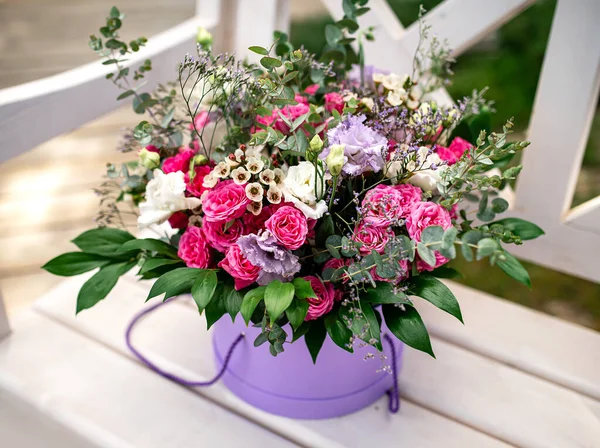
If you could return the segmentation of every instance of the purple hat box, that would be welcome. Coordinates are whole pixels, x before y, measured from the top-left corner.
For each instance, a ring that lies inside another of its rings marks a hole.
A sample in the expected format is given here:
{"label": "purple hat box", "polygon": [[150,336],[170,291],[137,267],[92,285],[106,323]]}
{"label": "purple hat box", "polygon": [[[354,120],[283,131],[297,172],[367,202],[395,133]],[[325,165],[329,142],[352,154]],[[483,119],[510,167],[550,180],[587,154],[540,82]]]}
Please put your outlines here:
{"label": "purple hat box", "polygon": [[[340,348],[327,336],[314,365],[304,340],[300,340],[292,344],[285,344],[285,351],[274,358],[269,352],[267,344],[255,348],[253,342],[260,332],[260,328],[247,327],[240,317],[233,323],[225,317],[214,324],[213,341],[214,356],[217,369],[222,367],[224,357],[235,339],[243,332],[246,336],[233,352],[227,369],[222,379],[231,392],[251,405],[277,415],[300,419],[323,419],[341,416],[357,411],[370,405],[384,395],[393,385],[393,376],[379,369],[383,365],[372,346],[356,348],[353,354]],[[400,341],[394,340],[394,347],[399,371],[403,346]],[[385,364],[391,363],[391,347],[384,342]],[[368,353],[375,353],[375,359],[364,359]],[[291,334],[291,329],[286,328],[286,333]]]}

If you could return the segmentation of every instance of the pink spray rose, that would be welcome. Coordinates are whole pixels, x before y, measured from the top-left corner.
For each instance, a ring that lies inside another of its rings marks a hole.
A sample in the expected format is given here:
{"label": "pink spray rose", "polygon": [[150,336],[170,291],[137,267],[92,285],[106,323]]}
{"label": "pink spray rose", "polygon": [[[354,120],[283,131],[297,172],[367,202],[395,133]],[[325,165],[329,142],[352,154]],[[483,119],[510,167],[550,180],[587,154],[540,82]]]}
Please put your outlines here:
{"label": "pink spray rose", "polygon": [[178,154],[174,156],[168,158],[164,160],[162,169],[165,174],[173,172],[182,171],[184,172],[188,170],[190,161],[195,154],[195,151],[189,148],[180,148]]}
{"label": "pink spray rose", "polygon": [[289,250],[294,250],[299,248],[305,243],[308,232],[308,224],[305,215],[299,210],[291,206],[283,206],[276,211],[265,223],[266,228],[270,231],[279,243]]}
{"label": "pink spray rose", "polygon": [[442,206],[432,202],[421,202],[413,207],[406,221],[406,227],[410,238],[416,241],[420,241],[422,231],[427,227],[432,226],[440,226],[445,230],[452,226],[450,215],[448,211]]}
{"label": "pink spray rose", "polygon": [[400,220],[408,211],[403,208],[404,197],[398,190],[390,186],[381,184],[368,191],[362,203],[363,218],[365,222],[373,226],[384,227],[388,226],[393,222]]}
{"label": "pink spray rose", "polygon": [[439,157],[449,165],[455,164],[460,158],[466,150],[470,149],[473,145],[467,141],[459,137],[454,138],[449,147],[436,146],[436,151]]}
{"label": "pink spray rose", "polygon": [[229,227],[227,222],[217,222],[205,221],[203,224],[203,229],[206,237],[210,245],[219,252],[225,253],[230,246],[237,241],[240,236],[244,235],[244,227],[241,220],[236,219],[232,221]]}
{"label": "pink spray rose", "polygon": [[190,130],[194,130],[194,127],[199,131],[205,127],[210,121],[209,113],[206,111],[200,111],[194,118],[194,125],[190,124]]}
{"label": "pink spray rose", "polygon": [[314,84],[310,85],[304,89],[304,92],[309,95],[314,96],[320,87],[319,84]]}
{"label": "pink spray rose", "polygon": [[393,187],[395,189],[399,192],[402,197],[400,203],[402,210],[401,217],[406,219],[410,213],[413,206],[421,202],[422,198],[422,191],[419,187],[408,184],[400,184]]}
{"label": "pink spray rose", "polygon": [[235,289],[238,290],[245,288],[257,280],[260,268],[251,264],[243,254],[237,244],[232,244],[228,249],[225,257],[218,265],[230,274],[234,279]]}
{"label": "pink spray rose", "polygon": [[439,251],[434,251],[436,260],[435,266],[431,266],[425,262],[421,259],[416,260],[417,271],[421,272],[424,271],[432,271],[437,268],[449,262],[450,260],[440,254]]}
{"label": "pink spray rose", "polygon": [[337,110],[340,114],[343,112],[344,104],[343,96],[336,92],[331,92],[324,95],[325,105],[325,109],[330,112]]}
{"label": "pink spray rose", "polygon": [[336,296],[334,288],[332,283],[327,283],[327,287],[318,277],[312,276],[307,276],[303,278],[308,281],[309,281],[316,296],[316,298],[308,298],[309,308],[305,320],[314,320],[323,315],[326,314],[332,310]]}
{"label": "pink spray rose", "polygon": [[373,249],[379,253],[383,253],[386,245],[390,239],[394,236],[393,231],[388,227],[378,227],[364,223],[360,223],[355,229],[354,233],[353,240],[362,244],[359,250],[362,255],[368,255]]}
{"label": "pink spray rose", "polygon": [[[349,259],[343,259],[331,258],[325,262],[323,266],[323,272],[327,269],[331,269],[336,270],[342,267],[347,266],[353,262]],[[342,283],[346,283],[349,279],[349,278],[345,273],[342,277]]]}
{"label": "pink spray rose", "polygon": [[206,221],[218,222],[229,221],[240,217],[245,213],[247,204],[251,201],[247,198],[244,186],[238,185],[231,180],[220,182],[220,183],[207,193],[202,205]]}
{"label": "pink spray rose", "polygon": [[243,219],[244,225],[246,229],[246,233],[258,234],[260,230],[265,229],[265,222],[273,215],[276,210],[276,205],[271,205],[267,206],[264,206],[259,214],[255,215],[251,213],[247,213],[243,215]]}
{"label": "pink spray rose", "polygon": [[211,256],[210,249],[202,228],[194,226],[189,226],[181,237],[179,244],[178,256],[185,262],[187,267],[205,269],[211,266]]}
{"label": "pink spray rose", "polygon": [[194,166],[195,173],[194,180],[190,179],[189,173],[186,169],[184,178],[186,185],[186,191],[193,196],[197,197],[201,197],[203,193],[210,189],[203,186],[204,177],[209,174],[213,169],[208,165],[201,166]]}

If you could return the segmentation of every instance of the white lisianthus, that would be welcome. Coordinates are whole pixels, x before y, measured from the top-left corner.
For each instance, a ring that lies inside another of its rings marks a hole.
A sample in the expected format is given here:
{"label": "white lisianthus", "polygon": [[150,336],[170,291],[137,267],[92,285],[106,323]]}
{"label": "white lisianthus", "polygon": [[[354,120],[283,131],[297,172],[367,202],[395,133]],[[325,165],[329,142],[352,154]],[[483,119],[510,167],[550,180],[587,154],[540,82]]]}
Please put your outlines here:
{"label": "white lisianthus", "polygon": [[140,215],[138,218],[138,227],[144,228],[154,224],[159,224],[167,220],[174,212],[182,210],[192,209],[201,205],[200,199],[196,198],[185,198],[186,185],[184,179],[184,173],[180,171],[165,174],[158,169],[153,172],[154,178],[146,185],[145,202],[139,203]]}
{"label": "white lisianthus", "polygon": [[[320,219],[328,209],[324,200],[317,201],[317,195],[322,196],[325,186],[325,181],[316,181],[315,167],[311,162],[303,161],[296,165],[290,167],[284,182],[283,191],[284,197],[287,202],[292,202],[307,218],[316,219]],[[315,193],[315,185],[318,189]],[[324,177],[324,173],[321,171]]]}

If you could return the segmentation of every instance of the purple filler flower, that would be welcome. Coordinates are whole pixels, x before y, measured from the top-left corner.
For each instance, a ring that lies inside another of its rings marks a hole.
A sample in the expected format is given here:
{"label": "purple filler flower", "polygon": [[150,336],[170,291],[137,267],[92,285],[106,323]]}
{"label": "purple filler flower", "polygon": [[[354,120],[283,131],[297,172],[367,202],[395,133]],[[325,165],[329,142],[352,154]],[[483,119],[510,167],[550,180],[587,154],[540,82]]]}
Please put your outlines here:
{"label": "purple filler flower", "polygon": [[[368,171],[378,172],[382,170],[385,164],[384,157],[384,152],[387,147],[387,139],[382,135],[362,123],[367,119],[363,114],[356,116],[350,116],[336,127],[327,132],[329,145],[338,144],[345,145],[344,153],[345,159],[345,163],[341,170],[344,175],[356,176]],[[329,146],[318,156],[322,159],[325,159],[329,153]]]}
{"label": "purple filler flower", "polygon": [[242,253],[252,264],[261,268],[257,281],[259,285],[264,285],[276,279],[284,281],[292,278],[300,269],[299,258],[288,250],[278,244],[275,238],[270,232],[265,230],[258,234],[251,234],[238,238],[237,243]]}

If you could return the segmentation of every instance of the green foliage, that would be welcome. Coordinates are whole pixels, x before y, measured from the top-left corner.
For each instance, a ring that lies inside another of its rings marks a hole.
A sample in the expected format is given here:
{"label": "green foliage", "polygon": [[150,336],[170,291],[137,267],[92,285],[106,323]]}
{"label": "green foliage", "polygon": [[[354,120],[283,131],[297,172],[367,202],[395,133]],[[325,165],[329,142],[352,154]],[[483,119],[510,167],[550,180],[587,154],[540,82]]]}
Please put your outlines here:
{"label": "green foliage", "polygon": [[295,289],[293,283],[282,283],[281,281],[275,280],[270,283],[267,286],[264,297],[266,309],[270,318],[272,325],[278,317],[290,306],[294,297]]}
{"label": "green foliage", "polygon": [[266,286],[261,286],[251,290],[246,293],[243,299],[240,310],[246,324],[248,325],[257,306],[264,298]]}
{"label": "green foliage", "polygon": [[352,339],[353,333],[348,327],[346,323],[339,314],[339,309],[327,314],[324,319],[324,323],[326,330],[333,342],[341,348],[353,354]]}
{"label": "green foliage", "polygon": [[501,268],[505,273],[514,279],[518,281],[531,288],[531,281],[529,275],[527,271],[516,258],[509,253],[504,250],[502,257],[497,259],[496,262],[497,266]]}
{"label": "green foliage", "polygon": [[197,305],[199,313],[202,313],[213,297],[217,287],[218,281],[216,273],[210,270],[205,270],[200,272],[191,287],[191,292],[193,299]]}
{"label": "green foliage", "polygon": [[123,244],[136,238],[128,232],[121,230],[107,227],[94,229],[84,232],[75,238],[72,242],[81,250],[87,253],[110,257],[124,254],[119,250]]}
{"label": "green foliage", "polygon": [[147,239],[135,239],[127,241],[120,247],[119,252],[128,252],[138,250],[148,251],[149,253],[162,255],[176,260],[180,260],[177,254],[177,249],[170,244],[156,239],[149,238]]}
{"label": "green foliage", "polygon": [[411,347],[424,352],[435,358],[432,348],[428,332],[419,314],[415,308],[408,306],[401,307],[394,305],[383,305],[382,309],[385,322],[390,331],[399,339],[406,344]]}
{"label": "green foliage", "polygon": [[376,287],[367,289],[365,293],[361,294],[361,299],[365,302],[373,304],[387,304],[394,303],[411,304],[406,294],[393,285],[387,282],[376,282]]}
{"label": "green foliage", "polygon": [[409,289],[410,293],[414,295],[422,298],[428,301],[438,308],[448,313],[456,318],[464,324],[459,304],[456,298],[449,288],[436,278],[432,276],[423,274],[414,277],[410,280]]}
{"label": "green foliage", "polygon": [[315,364],[319,353],[325,340],[327,333],[324,324],[323,320],[314,320],[311,324],[304,336],[306,344],[312,359]]}
{"label": "green foliage", "polygon": [[137,263],[134,261],[124,261],[122,262],[114,263],[104,266],[95,274],[83,284],[78,294],[77,301],[76,313],[92,307],[107,296],[116,284],[120,276],[129,271]]}
{"label": "green foliage", "polygon": [[41,267],[51,274],[62,276],[72,276],[81,274],[97,268],[105,266],[111,262],[111,259],[95,254],[80,252],[71,252],[57,256]]}
{"label": "green foliage", "polygon": [[294,331],[303,323],[307,314],[309,307],[308,303],[305,299],[294,298],[289,306],[285,311],[286,316],[288,319]]}
{"label": "green foliage", "polygon": [[146,300],[153,298],[165,293],[164,300],[182,294],[191,292],[192,287],[197,279],[204,275],[204,270],[200,269],[184,267],[186,268],[178,268],[168,272],[160,277],[158,279],[153,285]]}
{"label": "green foliage", "polygon": [[522,240],[529,240],[534,239],[540,236],[544,235],[544,231],[536,225],[530,222],[517,218],[506,218],[504,219],[498,220],[490,224],[496,224],[501,225],[504,229],[509,231],[516,235]]}

